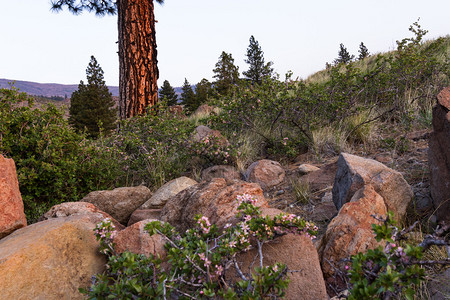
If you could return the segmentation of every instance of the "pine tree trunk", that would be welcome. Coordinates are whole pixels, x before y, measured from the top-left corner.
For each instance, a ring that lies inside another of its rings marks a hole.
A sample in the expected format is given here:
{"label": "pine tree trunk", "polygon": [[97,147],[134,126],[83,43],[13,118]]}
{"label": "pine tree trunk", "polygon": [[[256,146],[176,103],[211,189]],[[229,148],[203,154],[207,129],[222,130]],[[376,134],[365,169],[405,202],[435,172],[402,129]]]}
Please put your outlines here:
{"label": "pine tree trunk", "polygon": [[117,3],[118,12],[119,52],[119,65],[120,69],[119,88],[119,112],[122,119],[145,113],[147,108],[156,104],[157,100],[157,81],[158,77],[157,58],[154,11],[153,0],[119,0]]}

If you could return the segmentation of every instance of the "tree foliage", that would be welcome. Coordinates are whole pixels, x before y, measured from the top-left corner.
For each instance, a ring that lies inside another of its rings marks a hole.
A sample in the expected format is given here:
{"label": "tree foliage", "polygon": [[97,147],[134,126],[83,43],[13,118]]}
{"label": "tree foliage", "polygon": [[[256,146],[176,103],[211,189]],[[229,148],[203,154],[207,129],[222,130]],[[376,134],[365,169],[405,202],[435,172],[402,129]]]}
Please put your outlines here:
{"label": "tree foliage", "polygon": [[194,110],[198,108],[198,106],[199,106],[207,102],[211,94],[212,85],[207,79],[203,78],[196,86],[195,91],[196,103],[195,108],[193,107]]}
{"label": "tree foliage", "polygon": [[247,49],[247,55],[246,53],[247,59],[244,61],[249,65],[249,69],[242,74],[253,83],[259,84],[266,78],[272,76],[273,72],[272,65],[274,64],[271,62],[265,63],[264,57],[264,53],[261,48],[257,40],[256,40],[253,35],[249,38],[250,43]]}
{"label": "tree foliage", "polygon": [[350,54],[345,46],[341,42],[340,47],[340,49],[338,53],[338,58],[334,60],[334,64],[342,64],[340,63],[346,64],[350,62],[354,59],[354,55],[350,55]]}
{"label": "tree foliage", "polygon": [[97,137],[102,129],[107,133],[116,127],[117,111],[114,100],[105,83],[103,75],[103,71],[94,56],[91,56],[90,62],[86,70],[87,78],[87,85],[82,80],[78,86],[78,90],[72,93],[71,100],[69,122],[76,130],[81,131],[85,129],[90,137]]}
{"label": "tree foliage", "polygon": [[163,84],[159,93],[159,97],[163,100],[165,100],[168,106],[176,105],[177,104],[178,96],[175,92],[174,88],[171,86],[168,80],[164,80]]}
{"label": "tree foliage", "polygon": [[361,60],[369,56],[370,53],[369,52],[367,48],[362,41],[359,46],[359,55],[358,59]]}
{"label": "tree foliage", "polygon": [[229,54],[223,51],[219,58],[218,62],[217,62],[213,71],[215,75],[212,77],[216,79],[214,83],[215,88],[219,94],[224,95],[228,94],[233,86],[239,82],[239,67],[234,65],[234,60],[231,54]]}
{"label": "tree foliage", "polygon": [[198,107],[197,102],[194,91],[193,91],[192,87],[186,78],[185,77],[184,85],[183,83],[181,96],[182,104],[186,106],[185,107],[188,112],[192,112]]}

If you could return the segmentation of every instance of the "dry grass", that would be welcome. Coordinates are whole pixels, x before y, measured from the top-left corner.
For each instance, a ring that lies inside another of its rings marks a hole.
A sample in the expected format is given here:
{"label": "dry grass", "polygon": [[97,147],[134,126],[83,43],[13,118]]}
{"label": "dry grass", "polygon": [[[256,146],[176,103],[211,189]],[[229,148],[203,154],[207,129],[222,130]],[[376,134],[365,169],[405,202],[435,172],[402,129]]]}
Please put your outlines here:
{"label": "dry grass", "polygon": [[213,108],[212,112],[194,112],[193,114],[189,116],[188,121],[193,123],[196,126],[202,125],[201,122],[203,120],[209,118],[209,117],[213,111],[214,114],[220,114],[222,110],[223,109],[221,109],[217,107],[213,107]]}
{"label": "dry grass", "polygon": [[264,142],[262,137],[256,133],[252,131],[248,131],[238,137],[236,142],[238,155],[236,162],[237,169],[242,173],[245,173],[247,167],[252,163],[260,158],[261,151],[260,147]]}
{"label": "dry grass", "polygon": [[292,188],[295,198],[296,202],[292,204],[306,205],[310,202],[311,194],[310,186],[309,186],[308,182],[302,181],[304,180],[299,180],[299,177],[294,177],[291,181]]}
{"label": "dry grass", "polygon": [[342,152],[347,152],[351,150],[350,145],[346,142],[347,136],[345,131],[340,128],[336,128],[329,126],[312,131],[313,139],[313,143],[312,148],[316,156],[320,157],[324,157],[335,156]]}

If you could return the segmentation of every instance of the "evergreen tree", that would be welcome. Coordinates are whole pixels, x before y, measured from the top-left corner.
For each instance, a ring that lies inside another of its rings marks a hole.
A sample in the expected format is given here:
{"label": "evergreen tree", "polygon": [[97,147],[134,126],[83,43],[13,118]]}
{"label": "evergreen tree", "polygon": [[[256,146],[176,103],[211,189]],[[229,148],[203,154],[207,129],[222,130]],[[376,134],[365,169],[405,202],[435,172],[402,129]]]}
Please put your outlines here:
{"label": "evergreen tree", "polygon": [[167,105],[171,106],[177,104],[178,97],[174,89],[170,84],[168,80],[164,80],[163,84],[160,91],[159,90],[159,95],[160,99],[165,99],[166,102],[167,100]]}
{"label": "evergreen tree", "polygon": [[193,110],[197,109],[198,107],[199,106],[207,102],[211,93],[211,84],[207,79],[203,78],[196,86],[195,90],[195,94],[196,100],[195,107],[193,107]]}
{"label": "evergreen tree", "polygon": [[69,123],[78,131],[86,130],[89,136],[94,137],[98,137],[100,130],[99,125],[101,125],[101,129],[108,132],[115,128],[117,117],[117,109],[113,107],[116,105],[108,89],[103,78],[103,71],[94,56],[91,56],[90,62],[86,70],[87,78],[87,85],[81,80],[77,91],[72,92],[69,111]]}
{"label": "evergreen tree", "polygon": [[367,48],[362,41],[361,44],[359,46],[359,55],[358,59],[361,60],[369,56],[370,53],[369,52]]}
{"label": "evergreen tree", "polygon": [[198,105],[197,106],[195,94],[190,84],[185,77],[184,85],[183,83],[181,96],[182,104],[185,105],[185,109],[189,112],[193,112]]}
{"label": "evergreen tree", "polygon": [[239,67],[234,65],[234,60],[231,54],[229,54],[223,51],[219,58],[219,61],[217,62],[213,71],[215,75],[212,77],[216,79],[214,83],[215,88],[220,94],[224,95],[228,94],[233,86],[239,82],[239,70],[238,72]]}
{"label": "evergreen tree", "polygon": [[[57,11],[66,7],[75,14],[79,14],[85,10],[93,12],[97,15],[113,14],[117,13],[118,31],[118,44],[120,81],[119,82],[119,105],[120,117],[123,119],[146,113],[147,108],[156,104],[158,95],[157,81],[159,73],[157,66],[157,57],[155,29],[154,6],[154,1],[107,0],[51,0],[52,8]],[[165,0],[155,0],[158,4],[163,4]]]}
{"label": "evergreen tree", "polygon": [[247,59],[244,61],[249,64],[249,68],[247,72],[243,72],[243,75],[254,83],[260,84],[264,78],[271,77],[273,73],[273,69],[270,67],[274,64],[271,61],[265,64],[264,57],[264,53],[261,48],[257,40],[256,41],[253,35],[250,38],[250,43],[247,49],[247,55],[246,53]]}
{"label": "evergreen tree", "polygon": [[334,60],[334,64],[336,65],[342,63],[346,64],[352,61],[354,57],[354,55],[350,55],[345,46],[341,43],[340,45],[340,49],[338,53],[338,58]]}

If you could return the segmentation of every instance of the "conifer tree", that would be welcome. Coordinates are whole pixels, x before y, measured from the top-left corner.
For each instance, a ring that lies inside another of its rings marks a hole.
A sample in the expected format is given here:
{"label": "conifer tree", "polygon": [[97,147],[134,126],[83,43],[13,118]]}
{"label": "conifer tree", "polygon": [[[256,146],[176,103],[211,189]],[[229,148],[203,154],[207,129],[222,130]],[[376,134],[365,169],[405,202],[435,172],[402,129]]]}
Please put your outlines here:
{"label": "conifer tree", "polygon": [[[107,14],[113,15],[117,13],[118,31],[119,77],[119,105],[120,117],[123,119],[146,113],[148,107],[155,105],[157,102],[158,91],[157,81],[159,74],[157,66],[157,57],[154,8],[154,1],[110,0],[50,0],[53,10],[59,11],[65,7],[75,14],[79,14],[83,11],[93,12],[97,15],[101,16]],[[155,0],[158,4],[163,4],[165,0]]]}
{"label": "conifer tree", "polygon": [[238,72],[239,67],[234,65],[234,60],[231,54],[229,54],[223,51],[219,58],[219,61],[217,62],[213,71],[215,75],[212,77],[216,79],[214,86],[218,93],[222,95],[228,94],[233,86],[239,82],[239,70]]}
{"label": "conifer tree", "polygon": [[107,133],[116,127],[117,111],[114,100],[105,83],[103,75],[103,71],[94,56],[91,56],[90,62],[86,70],[87,80],[87,85],[81,80],[77,91],[72,92],[69,113],[69,122],[77,131],[81,131],[85,129],[90,137],[96,137],[100,134],[100,129]]}
{"label": "conifer tree", "polygon": [[264,58],[264,53],[261,48],[257,40],[256,40],[253,35],[249,38],[250,43],[247,49],[247,55],[246,53],[247,59],[244,61],[249,64],[249,69],[242,74],[248,79],[254,83],[260,84],[264,78],[271,77],[273,73],[273,69],[270,67],[274,64],[271,62],[265,63]]}
{"label": "conifer tree", "polygon": [[163,84],[160,91],[159,92],[159,96],[160,98],[165,100],[166,101],[168,106],[176,105],[177,103],[178,97],[174,89],[170,84],[168,80],[164,80]]}
{"label": "conifer tree", "polygon": [[195,94],[196,100],[195,107],[192,107],[194,111],[197,107],[207,102],[211,93],[211,84],[207,79],[203,78],[196,86],[195,90]]}
{"label": "conifer tree", "polygon": [[370,53],[369,52],[367,48],[362,41],[361,44],[359,46],[359,55],[358,59],[361,60],[369,56]]}
{"label": "conifer tree", "polygon": [[354,55],[350,55],[350,54],[345,46],[341,43],[340,45],[340,49],[338,53],[338,58],[334,60],[334,64],[337,65],[341,63],[346,64],[350,62],[354,59]]}
{"label": "conifer tree", "polygon": [[195,94],[190,84],[185,77],[184,85],[183,83],[181,96],[182,104],[185,105],[185,109],[189,112],[192,112],[196,109],[193,107],[199,107],[196,103],[196,99]]}

